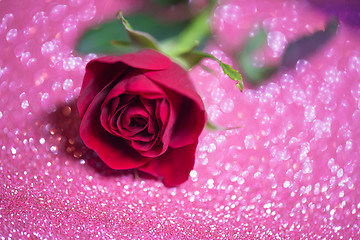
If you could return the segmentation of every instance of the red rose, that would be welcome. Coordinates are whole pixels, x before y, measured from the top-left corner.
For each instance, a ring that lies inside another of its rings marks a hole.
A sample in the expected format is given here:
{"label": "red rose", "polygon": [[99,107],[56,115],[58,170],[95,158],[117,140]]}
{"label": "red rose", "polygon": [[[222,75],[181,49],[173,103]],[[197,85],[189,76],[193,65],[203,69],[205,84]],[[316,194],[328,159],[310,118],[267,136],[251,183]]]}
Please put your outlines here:
{"label": "red rose", "polygon": [[182,183],[187,180],[189,173],[193,168],[196,148],[199,136],[204,126],[206,119],[203,103],[193,86],[186,71],[165,56],[153,50],[146,49],[136,53],[127,54],[120,56],[111,56],[95,59],[88,63],[77,105],[82,122],[80,128],[80,135],[85,144],[96,152],[103,161],[113,169],[137,169],[163,179],[163,183],[168,186],[174,186]]}

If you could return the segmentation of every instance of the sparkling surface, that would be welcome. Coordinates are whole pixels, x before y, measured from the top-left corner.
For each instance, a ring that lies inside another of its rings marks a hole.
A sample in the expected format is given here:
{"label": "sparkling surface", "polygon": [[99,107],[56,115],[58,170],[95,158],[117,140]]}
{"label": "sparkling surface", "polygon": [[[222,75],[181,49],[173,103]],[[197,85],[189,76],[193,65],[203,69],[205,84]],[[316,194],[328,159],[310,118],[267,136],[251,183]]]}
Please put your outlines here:
{"label": "sparkling surface", "polygon": [[[358,29],[342,22],[335,38],[308,60],[299,60],[294,68],[283,70],[258,89],[246,88],[242,95],[231,80],[224,76],[216,63],[209,60],[203,63],[216,72],[216,76],[196,67],[191,74],[208,110],[209,118],[218,125],[226,127],[243,127],[226,131],[204,131],[200,138],[196,156],[196,164],[187,182],[176,188],[165,188],[161,182],[130,171],[113,171],[97,159],[94,153],[83,145],[78,135],[79,122],[75,102],[79,93],[85,64],[97,56],[93,54],[82,56],[73,51],[75,41],[86,27],[112,17],[120,8],[129,11],[140,1],[61,0],[45,1],[23,1],[21,10],[15,1],[0,1],[0,215],[0,236],[5,239],[50,239],[85,238],[163,239],[358,239],[360,235],[359,223],[360,217],[359,165],[360,161],[360,42]],[[324,28],[327,18],[326,14],[305,1],[234,0],[221,2],[210,19],[216,36],[216,44],[209,45],[206,49],[225,62],[232,64],[229,51],[232,47],[241,47],[261,24],[268,33],[267,45],[261,53],[262,61],[277,61],[287,44],[298,37]]]}

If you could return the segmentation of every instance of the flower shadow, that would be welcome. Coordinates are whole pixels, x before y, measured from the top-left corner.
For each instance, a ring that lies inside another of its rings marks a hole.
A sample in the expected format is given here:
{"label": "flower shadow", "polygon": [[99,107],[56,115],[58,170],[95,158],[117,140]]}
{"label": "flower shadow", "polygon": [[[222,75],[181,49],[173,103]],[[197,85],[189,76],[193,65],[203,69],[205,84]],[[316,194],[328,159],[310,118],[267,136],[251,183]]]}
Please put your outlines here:
{"label": "flower shadow", "polygon": [[74,101],[57,105],[55,111],[49,114],[50,134],[59,139],[58,153],[66,155],[69,158],[91,167],[98,173],[103,176],[116,176],[133,175],[135,179],[136,177],[147,178],[151,177],[144,173],[139,174],[133,170],[115,170],[106,165],[98,156],[94,151],[85,146],[80,136],[79,130],[81,122],[80,116],[79,116],[76,104],[76,99]]}

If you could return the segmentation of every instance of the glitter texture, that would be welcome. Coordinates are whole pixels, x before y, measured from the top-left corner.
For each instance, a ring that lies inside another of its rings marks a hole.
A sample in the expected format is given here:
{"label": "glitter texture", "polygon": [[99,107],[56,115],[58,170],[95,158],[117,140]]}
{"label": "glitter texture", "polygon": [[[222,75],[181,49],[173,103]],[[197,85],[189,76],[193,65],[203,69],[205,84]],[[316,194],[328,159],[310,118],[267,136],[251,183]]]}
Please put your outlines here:
{"label": "glitter texture", "polygon": [[[335,37],[308,60],[299,60],[294,68],[282,70],[265,84],[256,89],[247,87],[242,94],[230,79],[223,74],[215,61],[205,59],[204,64],[215,71],[215,75],[197,67],[190,73],[205,103],[209,117],[216,125],[227,127],[243,127],[225,131],[204,131],[201,135],[196,155],[196,163],[187,182],[176,188],[165,188],[161,182],[132,171],[114,171],[103,164],[92,151],[85,147],[78,135],[79,121],[75,102],[80,90],[85,65],[96,54],[80,55],[73,50],[76,40],[87,27],[114,16],[118,10],[131,11],[142,1],[59,0],[47,1],[28,0],[21,3],[21,9],[18,1],[0,1],[0,223],[0,238],[5,239],[66,239],[70,238],[93,239],[342,239],[358,239],[360,235],[360,192],[357,188],[360,184],[360,48],[359,29],[347,21],[341,22]],[[210,20],[215,36],[213,44],[207,46],[207,50],[226,63],[232,64],[230,49],[239,48],[262,25],[268,34],[266,45],[259,55],[259,64],[279,61],[287,44],[302,36],[324,28],[328,18],[327,11],[310,1],[277,0],[231,1],[220,1]],[[353,19],[342,11],[343,20]]]}

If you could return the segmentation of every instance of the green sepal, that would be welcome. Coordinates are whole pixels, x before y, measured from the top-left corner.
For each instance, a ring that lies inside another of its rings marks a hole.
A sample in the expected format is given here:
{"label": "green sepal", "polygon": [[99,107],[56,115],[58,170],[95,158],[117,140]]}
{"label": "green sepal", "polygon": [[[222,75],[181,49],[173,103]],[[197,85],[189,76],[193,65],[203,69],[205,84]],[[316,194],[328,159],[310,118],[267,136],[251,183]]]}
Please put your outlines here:
{"label": "green sepal", "polygon": [[185,68],[189,69],[198,64],[201,60],[205,58],[209,58],[214,60],[218,62],[224,73],[225,74],[231,79],[237,82],[236,84],[240,91],[243,91],[243,80],[241,75],[238,71],[234,69],[229,65],[224,63],[211,54],[199,51],[190,51],[192,52],[185,53],[180,56],[186,64]]}
{"label": "green sepal", "polygon": [[244,128],[240,126],[241,127],[223,127],[217,126],[208,120],[207,121],[205,126],[208,130],[213,131],[225,131],[237,129]]}
{"label": "green sepal", "polygon": [[152,49],[159,50],[158,42],[157,41],[154,37],[149,34],[145,32],[138,31],[133,29],[130,24],[125,18],[122,13],[122,11],[120,11],[117,16],[119,20],[120,19],[121,19],[130,39],[134,45],[137,45],[144,48],[150,48]]}
{"label": "green sepal", "polygon": [[239,89],[241,91],[243,91],[243,80],[241,75],[238,71],[234,69],[229,65],[224,63],[219,60],[216,60],[222,68],[224,73],[230,77],[233,80],[237,82],[236,85]]}

